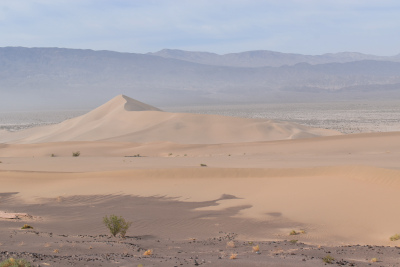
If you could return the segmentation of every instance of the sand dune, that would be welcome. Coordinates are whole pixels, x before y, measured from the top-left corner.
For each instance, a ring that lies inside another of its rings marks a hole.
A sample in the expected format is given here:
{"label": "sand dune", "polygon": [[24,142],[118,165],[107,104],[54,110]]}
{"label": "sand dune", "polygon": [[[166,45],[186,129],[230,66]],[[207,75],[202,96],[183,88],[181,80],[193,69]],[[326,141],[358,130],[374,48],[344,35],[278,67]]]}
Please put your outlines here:
{"label": "sand dune", "polygon": [[[102,217],[107,214],[122,215],[132,222],[135,233],[127,242],[129,246],[135,245],[158,246],[159,254],[149,260],[157,265],[161,259],[172,261],[158,266],[171,266],[178,257],[186,263],[198,255],[198,246],[189,252],[188,244],[194,245],[193,238],[202,239],[207,256],[210,250],[226,250],[225,240],[236,239],[243,261],[235,261],[236,266],[258,266],[271,261],[278,266],[320,266],[324,256],[332,250],[337,258],[347,256],[346,261],[367,264],[365,253],[355,255],[352,247],[335,247],[323,250],[314,245],[338,245],[359,244],[397,246],[400,241],[390,241],[389,237],[400,232],[397,206],[400,200],[400,132],[341,135],[337,132],[310,128],[291,123],[207,115],[167,113],[124,96],[118,96],[109,102],[83,116],[66,121],[57,125],[35,128],[15,133],[0,133],[0,219],[5,226],[0,229],[0,236],[12,251],[35,251],[45,258],[60,261],[67,266],[72,261],[79,265],[81,260],[74,256],[68,259],[52,257],[54,249],[49,252],[48,247],[57,247],[66,256],[79,254],[85,257],[93,257],[95,251],[109,265],[128,260],[126,256],[141,260],[131,247],[122,253],[120,248],[125,242],[112,242],[105,234]],[[248,240],[270,242],[270,253],[254,254],[248,244]],[[20,232],[20,223],[32,223],[36,229],[32,232]],[[383,259],[382,266],[390,266],[397,259],[391,256]],[[302,244],[295,245],[286,241],[291,239],[310,244],[307,248]],[[318,251],[304,262],[308,249]],[[30,214],[15,222],[10,216]],[[281,257],[282,249],[277,246],[287,246],[285,257]],[[293,230],[306,232],[293,236],[288,234]],[[234,266],[230,261],[217,266]],[[82,152],[78,158],[71,155],[76,151]],[[217,255],[213,255],[209,261],[220,260]],[[222,248],[215,240],[224,240]],[[187,245],[177,246],[177,241]],[[112,254],[115,262],[108,257]],[[285,260],[292,257],[290,263]]]}
{"label": "sand dune", "polygon": [[[399,169],[400,155],[400,131],[390,133],[372,133],[334,136],[303,139],[261,142],[222,144],[176,144],[169,142],[137,143],[100,141],[92,142],[64,142],[29,144],[0,144],[0,157],[4,157],[0,166],[0,170],[16,170],[59,171],[65,172],[74,171],[97,171],[140,168],[165,168],[198,167],[201,162],[211,167],[228,168],[293,168],[327,166],[362,165],[382,168]],[[72,152],[81,151],[80,159],[72,158]],[[142,156],[134,158],[131,156],[138,155]]]}
{"label": "sand dune", "polygon": [[0,136],[0,142],[7,143],[37,143],[67,141],[97,141],[102,140],[124,142],[145,142],[166,141],[184,144],[209,144],[262,141],[305,138],[330,135],[339,135],[338,131],[312,128],[288,122],[283,122],[261,119],[250,119],[211,115],[162,112],[158,109],[124,96],[120,95],[94,110],[80,117],[68,120],[56,125],[41,127]]}

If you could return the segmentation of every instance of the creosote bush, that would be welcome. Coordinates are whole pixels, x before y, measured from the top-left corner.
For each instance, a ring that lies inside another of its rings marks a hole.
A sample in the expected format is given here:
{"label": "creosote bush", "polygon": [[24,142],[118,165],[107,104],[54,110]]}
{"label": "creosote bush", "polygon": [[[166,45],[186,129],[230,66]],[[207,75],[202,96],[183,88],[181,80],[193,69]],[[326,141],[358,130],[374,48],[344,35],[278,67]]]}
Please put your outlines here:
{"label": "creosote bush", "polygon": [[118,234],[120,234],[122,238],[124,238],[128,229],[131,226],[132,222],[128,222],[122,217],[121,216],[119,217],[115,215],[110,215],[108,218],[106,215],[103,219],[103,222],[110,231],[110,232],[114,237]]}
{"label": "creosote bush", "polygon": [[396,241],[400,239],[400,235],[398,234],[396,234],[390,237],[391,242],[392,241]]}
{"label": "creosote bush", "polygon": [[23,259],[18,259],[10,258],[0,263],[0,267],[30,267],[31,265],[30,263]]}
{"label": "creosote bush", "polygon": [[72,156],[75,157],[79,157],[80,155],[80,151],[75,151],[77,152],[72,152]]}
{"label": "creosote bush", "polygon": [[335,259],[330,255],[328,255],[324,257],[323,260],[324,263],[333,264]]}
{"label": "creosote bush", "polygon": [[293,235],[297,235],[298,233],[294,230],[293,230],[288,234]]}

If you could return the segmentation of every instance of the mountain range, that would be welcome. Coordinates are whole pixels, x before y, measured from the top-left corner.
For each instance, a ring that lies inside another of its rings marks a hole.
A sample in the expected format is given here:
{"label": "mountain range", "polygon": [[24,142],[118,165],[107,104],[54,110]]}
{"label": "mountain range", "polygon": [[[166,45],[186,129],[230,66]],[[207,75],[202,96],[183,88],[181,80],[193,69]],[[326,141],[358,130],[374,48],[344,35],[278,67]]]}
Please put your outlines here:
{"label": "mountain range", "polygon": [[400,55],[389,57],[382,57],[357,53],[343,53],[314,56],[281,53],[268,51],[254,51],[223,55],[209,53],[174,50],[163,50],[156,53],[144,54],[57,48],[39,48],[5,47],[0,49],[0,110],[47,109],[69,109],[93,107],[117,94],[127,94],[153,105],[162,106],[220,103],[316,101],[398,99],[400,95]]}
{"label": "mountain range", "polygon": [[307,55],[269,51],[263,50],[242,52],[240,53],[233,53],[221,55],[207,52],[193,52],[174,49],[164,49],[154,53],[147,53],[150,55],[160,56],[166,58],[170,58],[197,63],[209,65],[244,67],[279,67],[285,65],[294,65],[300,63],[308,63],[313,65],[331,63],[344,63],[365,60],[388,61],[400,62],[400,54],[395,56],[378,56],[352,52],[331,53],[320,55]]}

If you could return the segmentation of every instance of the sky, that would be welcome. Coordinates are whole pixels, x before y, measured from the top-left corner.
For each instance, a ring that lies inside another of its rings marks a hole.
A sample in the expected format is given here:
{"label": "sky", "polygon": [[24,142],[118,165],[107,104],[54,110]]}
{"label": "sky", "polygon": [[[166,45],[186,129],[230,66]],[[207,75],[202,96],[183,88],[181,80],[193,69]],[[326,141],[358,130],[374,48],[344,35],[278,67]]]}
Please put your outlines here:
{"label": "sky", "polygon": [[400,1],[395,0],[226,0],[0,0],[0,47],[12,46],[35,47],[59,47],[139,53],[155,52],[165,48],[193,51],[204,51],[222,54],[256,50],[263,50],[314,55],[341,52],[358,52],[383,56],[387,56],[400,54]]}

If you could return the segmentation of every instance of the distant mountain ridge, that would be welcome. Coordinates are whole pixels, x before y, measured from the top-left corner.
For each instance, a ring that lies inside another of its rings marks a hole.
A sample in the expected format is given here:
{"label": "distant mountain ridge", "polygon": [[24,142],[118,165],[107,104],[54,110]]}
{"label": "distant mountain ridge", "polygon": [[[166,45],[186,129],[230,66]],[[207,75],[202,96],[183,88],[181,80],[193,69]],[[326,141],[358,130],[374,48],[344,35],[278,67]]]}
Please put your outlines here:
{"label": "distant mountain ridge", "polygon": [[308,63],[313,65],[317,64],[338,63],[344,63],[364,60],[391,61],[400,62],[400,55],[387,57],[371,55],[353,52],[329,53],[321,55],[307,55],[288,53],[284,53],[265,50],[249,51],[237,53],[232,53],[220,55],[218,54],[206,52],[196,52],[173,49],[164,49],[154,53],[147,53],[150,55],[154,55],[163,57],[177,59],[201,64],[221,66],[242,67],[264,67],[268,66],[273,67],[278,67],[286,65],[294,65],[300,63]]}
{"label": "distant mountain ridge", "polygon": [[[0,49],[0,110],[16,110],[37,108],[44,109],[64,109],[91,108],[118,94],[131,95],[140,100],[157,106],[163,106],[173,104],[185,105],[219,103],[315,101],[324,101],[364,99],[400,99],[400,62],[376,60],[359,60],[342,63],[338,62],[315,64],[304,62],[276,67],[247,67],[207,65],[174,58],[167,58],[156,55],[73,49],[6,47]],[[335,57],[350,58],[358,58],[359,54],[351,55],[344,53]],[[286,58],[292,56],[284,54]]]}

